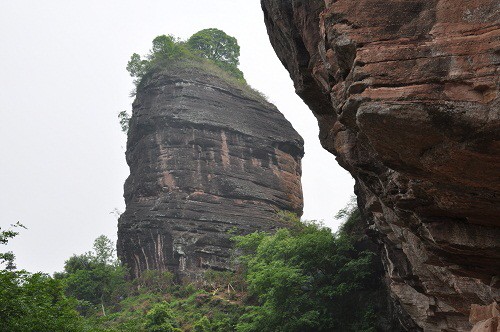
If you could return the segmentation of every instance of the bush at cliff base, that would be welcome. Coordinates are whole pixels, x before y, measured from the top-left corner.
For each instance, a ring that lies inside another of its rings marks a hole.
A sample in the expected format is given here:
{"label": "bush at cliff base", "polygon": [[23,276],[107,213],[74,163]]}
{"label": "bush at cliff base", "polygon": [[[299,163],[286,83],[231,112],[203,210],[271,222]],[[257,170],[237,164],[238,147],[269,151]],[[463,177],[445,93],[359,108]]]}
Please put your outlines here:
{"label": "bush at cliff base", "polygon": [[250,307],[237,325],[237,331],[243,332],[252,331],[281,331],[285,332],[302,331],[375,331],[375,318],[373,308],[370,303],[376,295],[379,284],[371,275],[374,268],[373,253],[368,251],[359,251],[355,249],[353,239],[345,233],[332,234],[330,230],[315,223],[301,223],[297,221],[293,227],[279,230],[273,235],[258,233],[236,238],[237,246],[247,254],[240,258],[246,268],[245,272],[249,295],[257,298],[256,305]]}

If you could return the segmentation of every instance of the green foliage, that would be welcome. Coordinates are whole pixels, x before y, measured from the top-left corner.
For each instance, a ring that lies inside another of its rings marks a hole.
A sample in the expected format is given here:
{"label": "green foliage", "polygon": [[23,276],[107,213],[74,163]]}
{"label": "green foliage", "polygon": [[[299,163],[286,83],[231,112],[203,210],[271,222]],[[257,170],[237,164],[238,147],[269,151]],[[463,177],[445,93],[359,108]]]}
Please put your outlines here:
{"label": "green foliage", "polygon": [[171,307],[175,314],[180,325],[183,330],[190,330],[218,332],[224,332],[235,331],[235,326],[244,309],[243,304],[238,300],[233,300],[229,294],[222,290],[218,292],[198,290],[193,294],[186,298],[177,298],[169,302]]}
{"label": "green foliage", "polygon": [[127,64],[126,68],[129,73],[134,79],[134,84],[137,86],[142,78],[146,74],[148,69],[149,61],[141,59],[140,55],[136,53],[134,53],[131,57],[131,58]]}
{"label": "green foliage", "polygon": [[168,60],[172,60],[179,59],[189,54],[188,53],[182,42],[178,39],[171,35],[161,35],[153,39],[152,44],[152,48],[148,56],[148,60],[152,62],[156,62]]}
{"label": "green foliage", "polygon": [[[137,279],[128,282],[124,278],[125,272],[116,259],[114,253],[114,245],[108,238],[101,236],[95,240],[93,251],[71,257],[66,261],[64,272],[57,273],[54,278],[43,274],[33,274],[23,271],[0,270],[0,331],[28,332],[63,331],[121,332],[176,331],[200,331],[223,332],[233,331],[238,319],[243,314],[243,307],[232,287],[230,293],[225,292],[229,283],[236,285],[240,279],[234,277],[234,272],[207,272],[212,283],[221,285],[221,292],[213,292],[212,286],[189,284],[175,284],[172,273],[164,271],[146,271]],[[1,233],[1,242],[4,244],[16,234],[6,231]],[[204,292],[203,287],[209,287],[210,293]]]}
{"label": "green foliage", "polygon": [[133,332],[146,331],[145,325],[146,321],[145,315],[156,303],[160,303],[165,300],[163,294],[151,293],[145,293],[136,295],[128,294],[122,298],[116,298],[112,306],[108,307],[106,316],[94,311],[91,315],[87,315],[84,320],[85,322],[86,331],[121,331],[119,332],[128,331]]}
{"label": "green foliage", "polygon": [[[0,226],[0,245],[7,245],[8,241],[18,235],[20,233],[12,229],[20,228],[27,228],[18,222],[16,224],[12,224],[11,229],[3,230]],[[0,252],[0,265],[4,264],[6,270],[14,270],[16,267],[14,263],[15,257],[14,252],[7,251],[9,252]]]}
{"label": "green foliage", "polygon": [[80,301],[79,309],[81,313],[87,315],[92,313],[99,304],[101,312],[105,315],[105,307],[113,303],[115,297],[121,296],[125,291],[125,280],[126,270],[121,266],[114,253],[114,243],[106,237],[101,234],[94,242],[94,250],[81,255],[74,255],[65,262],[64,272],[56,274],[55,277],[63,281],[65,285],[67,295],[75,298]]}
{"label": "green foliage", "polygon": [[178,328],[178,324],[175,319],[172,311],[170,307],[167,303],[159,303],[154,306],[146,315],[146,330],[152,332],[181,332],[182,330]]}
{"label": "green foliage", "polygon": [[40,273],[31,274],[25,271],[9,271],[1,270],[0,275],[0,325],[3,331],[19,332],[38,331],[79,331],[81,326],[81,321],[78,314],[74,309],[74,302],[65,297],[62,286],[60,282],[44,274]]}
{"label": "green foliage", "polygon": [[345,236],[349,236],[353,238],[353,240],[358,240],[364,236],[364,230],[365,226],[362,219],[361,213],[357,205],[355,196],[352,196],[350,202],[343,209],[339,210],[335,216],[335,219],[342,220],[343,222],[339,229],[339,234],[344,234]]}
{"label": "green foliage", "polygon": [[212,28],[199,31],[190,37],[187,42],[188,47],[201,56],[219,62],[225,62],[231,65],[237,66],[239,62],[240,49],[236,39],[228,35],[221,30]]}
{"label": "green foliage", "polygon": [[129,128],[130,119],[130,115],[126,110],[122,111],[118,114],[119,121],[121,128],[122,132],[127,133]]}
{"label": "green foliage", "polygon": [[[0,270],[0,331],[21,332],[80,331],[81,320],[74,308],[74,301],[65,297],[62,284],[58,281],[43,273],[32,274],[23,270],[17,272],[13,262],[14,256],[11,252],[0,256],[3,262],[7,263],[5,269]],[[9,240],[15,237],[19,233],[12,230],[0,231],[0,244],[7,244]],[[25,227],[18,223],[14,227]]]}
{"label": "green foliage", "polygon": [[110,239],[103,235],[101,235],[95,239],[93,246],[94,253],[95,257],[95,261],[100,264],[116,266],[120,264],[116,257],[115,252],[115,248],[114,244]]}
{"label": "green foliage", "polygon": [[199,31],[190,37],[186,43],[187,47],[196,55],[200,56],[213,61],[220,67],[230,72],[237,77],[243,79],[243,75],[237,67],[239,63],[240,48],[235,37],[228,36],[224,31],[217,29],[211,28]]}
{"label": "green foliage", "polygon": [[246,279],[250,294],[256,297],[258,306],[249,307],[247,312],[241,319],[237,326],[237,331],[359,331],[353,323],[362,321],[370,326],[374,326],[373,316],[366,314],[371,311],[370,298],[361,298],[357,295],[374,287],[371,275],[373,270],[373,253],[366,251],[357,251],[351,238],[343,234],[332,234],[329,229],[310,222],[297,227],[298,221],[294,221],[292,228],[279,230],[273,235],[258,233],[234,238],[238,246],[245,254],[241,259],[246,268]]}
{"label": "green foliage", "polygon": [[242,274],[240,273],[229,271],[223,271],[207,270],[204,274],[203,278],[205,283],[209,286],[209,291],[220,291],[225,292],[228,294],[244,291],[246,290],[246,283]]}
{"label": "green foliage", "polygon": [[228,300],[223,293],[214,294],[199,290],[193,292],[189,290],[183,291],[186,286],[182,285],[173,285],[159,293],[143,293],[136,295],[130,295],[115,304],[113,311],[105,316],[94,315],[86,318],[88,329],[94,331],[197,331],[226,332],[235,331],[235,326],[243,311],[243,306],[240,302]]}
{"label": "green foliage", "polygon": [[[64,271],[52,278],[43,274],[31,274],[24,271],[0,270],[0,331],[82,331],[105,332],[117,331],[142,332],[186,331],[205,332],[231,332],[358,331],[373,332],[381,309],[375,305],[380,294],[380,283],[377,278],[381,272],[375,265],[374,254],[365,250],[367,244],[362,241],[363,221],[356,205],[351,205],[338,215],[346,221],[335,235],[328,229],[314,222],[301,222],[293,214],[282,214],[284,228],[273,234],[257,233],[233,237],[240,253],[235,271],[206,271],[200,282],[187,284],[176,283],[172,273],[164,271],[144,271],[138,279],[125,281],[125,270],[116,259],[114,245],[108,238],[101,236],[96,239],[92,251],[71,257],[66,261]],[[5,244],[18,233],[11,230],[0,232],[0,244]]]}
{"label": "green foliage", "polygon": [[209,61],[221,68],[237,79],[244,81],[242,72],[237,68],[240,49],[235,38],[228,35],[220,30],[211,28],[199,31],[192,36],[185,42],[171,35],[160,35],[153,39],[152,47],[148,54],[143,59],[139,54],[134,53],[127,64],[127,70],[134,79],[134,83],[138,88],[145,78],[157,69],[165,68],[169,64],[183,60],[193,59],[198,62],[204,60]]}

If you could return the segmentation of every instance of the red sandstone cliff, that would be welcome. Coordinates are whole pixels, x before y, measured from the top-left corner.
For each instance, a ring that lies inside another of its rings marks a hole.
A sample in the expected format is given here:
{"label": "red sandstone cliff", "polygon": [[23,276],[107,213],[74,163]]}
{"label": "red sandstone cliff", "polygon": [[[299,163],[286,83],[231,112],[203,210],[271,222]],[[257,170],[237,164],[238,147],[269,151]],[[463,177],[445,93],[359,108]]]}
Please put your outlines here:
{"label": "red sandstone cliff", "polygon": [[472,327],[468,320],[472,304],[488,304],[500,298],[500,101],[499,94],[500,52],[500,2],[496,0],[309,0],[262,0],[262,7],[271,42],[278,56],[291,75],[298,95],[307,103],[318,120],[322,145],[336,156],[339,163],[355,177],[359,205],[370,221],[370,229],[381,245],[388,284],[394,299],[407,311],[419,328],[428,331],[467,331]]}
{"label": "red sandstone cliff", "polygon": [[137,92],[129,128],[126,154],[131,173],[125,184],[126,210],[118,222],[118,254],[131,270],[132,276],[139,276],[144,269],[171,270],[180,275],[196,278],[207,268],[222,270],[230,268],[231,243],[229,238],[237,234],[245,234],[258,230],[270,231],[279,225],[277,212],[284,209],[302,215],[301,160],[303,153],[303,139],[275,107],[249,88],[227,79],[222,73],[188,62],[179,62],[162,71],[152,74]]}

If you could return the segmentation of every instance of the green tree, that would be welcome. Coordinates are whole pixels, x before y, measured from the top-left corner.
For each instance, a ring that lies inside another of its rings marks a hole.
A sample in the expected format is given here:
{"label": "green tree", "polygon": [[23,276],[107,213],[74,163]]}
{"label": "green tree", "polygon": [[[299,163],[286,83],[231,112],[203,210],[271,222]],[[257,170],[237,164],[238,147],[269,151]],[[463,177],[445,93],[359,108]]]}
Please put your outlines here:
{"label": "green tree", "polygon": [[356,201],[356,196],[352,196],[349,203],[342,209],[338,211],[334,218],[343,221],[339,229],[339,233],[347,236],[351,236],[354,241],[360,240],[364,235],[366,226],[363,221],[361,214]]}
{"label": "green tree", "polygon": [[152,47],[147,55],[143,58],[137,53],[133,54],[127,64],[126,68],[129,73],[134,79],[134,84],[139,87],[144,78],[156,70],[166,68],[169,64],[179,60],[194,60],[198,62],[202,62],[200,58],[205,59],[215,64],[237,78],[244,81],[242,72],[238,68],[239,62],[240,48],[235,38],[218,29],[211,28],[199,31],[192,36],[185,42],[171,35],[161,35],[154,38],[152,42]]}
{"label": "green tree", "polygon": [[[16,224],[12,224],[10,229],[4,230],[0,227],[0,245],[6,245],[9,240],[13,238],[20,233],[13,229],[20,228],[27,228],[18,222]],[[14,270],[16,267],[14,263],[15,257],[14,253],[10,251],[5,252],[0,252],[0,265],[5,265],[5,270]]]}
{"label": "green tree", "polygon": [[152,42],[152,48],[147,58],[151,61],[157,61],[175,59],[181,58],[187,54],[186,50],[183,46],[180,40],[171,35],[161,35],[154,38]]}
{"label": "green tree", "polygon": [[231,65],[237,66],[239,63],[240,48],[235,37],[228,36],[224,31],[213,28],[208,28],[200,31],[191,36],[187,41],[187,45],[190,49],[195,51],[198,55],[217,62],[224,62]]}
{"label": "green tree", "polygon": [[[19,332],[80,331],[81,321],[77,313],[73,308],[75,302],[65,297],[61,283],[47,275],[42,273],[32,274],[23,270],[15,270],[13,252],[0,253],[0,261],[7,264],[5,268],[0,270],[0,331]],[[5,245],[13,238],[19,233],[11,229],[0,231],[0,244]],[[25,227],[18,223],[14,227]]]}
{"label": "green tree", "polygon": [[211,332],[212,330],[212,324],[211,324],[209,319],[205,316],[204,316],[198,320],[193,326],[193,332]]}
{"label": "green tree", "polygon": [[239,62],[240,48],[235,37],[227,35],[224,31],[213,28],[208,28],[200,31],[191,36],[186,43],[187,47],[197,55],[213,61],[220,67],[228,71],[236,77],[243,79],[243,74],[238,68]]}
{"label": "green tree", "polygon": [[[368,315],[372,310],[369,297],[361,299],[359,295],[375,286],[372,281],[373,261],[372,252],[355,250],[351,237],[341,234],[334,234],[328,229],[313,222],[301,223],[295,220],[289,229],[280,229],[273,235],[257,233],[235,238],[237,245],[245,254],[241,259],[246,269],[246,279],[250,294],[256,297],[258,306],[251,307],[248,313],[242,316],[237,326],[239,332],[262,331],[281,331],[285,332],[302,331],[370,331],[374,325],[373,316]],[[353,326],[358,321],[364,321],[366,329],[359,329],[359,325]]]}
{"label": "green tree", "polygon": [[31,274],[25,271],[8,271],[2,270],[0,273],[0,325],[2,331],[21,332],[80,331],[81,321],[78,314],[74,309],[74,302],[65,297],[61,283],[45,274],[39,273]]}
{"label": "green tree", "polygon": [[145,327],[148,332],[181,332],[182,330],[178,328],[178,324],[170,307],[167,303],[160,303],[155,305],[146,315],[146,322]]}
{"label": "green tree", "polygon": [[100,307],[102,314],[106,316],[106,306],[115,302],[113,297],[121,296],[125,291],[126,285],[125,279],[126,271],[120,264],[115,255],[114,244],[111,240],[103,235],[100,235],[94,242],[93,251],[80,255],[74,255],[65,262],[64,272],[56,274],[57,278],[63,280],[66,287],[66,294],[75,298],[81,301],[82,313],[87,314],[89,304]]}
{"label": "green tree", "polygon": [[127,64],[126,68],[130,75],[130,76],[134,78],[134,85],[139,86],[145,76],[158,68],[162,68],[168,63],[184,58],[189,58],[190,54],[189,53],[180,40],[171,35],[161,35],[154,38],[152,42],[152,47],[145,59],[141,58],[139,54],[135,53],[133,54]]}
{"label": "green tree", "polygon": [[147,60],[143,60],[139,54],[135,53],[131,56],[131,57],[127,64],[126,68],[129,73],[134,79],[134,84],[137,85],[139,84],[142,78],[147,72],[149,65],[149,61]]}
{"label": "green tree", "polygon": [[101,235],[94,240],[93,248],[96,261],[100,264],[106,264],[115,266],[120,264],[116,257],[115,252],[115,247],[113,241],[104,235]]}

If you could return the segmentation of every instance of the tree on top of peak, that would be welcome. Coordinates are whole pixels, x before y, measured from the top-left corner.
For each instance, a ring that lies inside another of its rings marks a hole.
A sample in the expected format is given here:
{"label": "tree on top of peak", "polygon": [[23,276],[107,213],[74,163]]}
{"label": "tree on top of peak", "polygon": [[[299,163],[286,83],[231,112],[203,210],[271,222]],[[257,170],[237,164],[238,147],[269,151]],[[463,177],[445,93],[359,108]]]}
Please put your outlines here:
{"label": "tree on top of peak", "polygon": [[152,48],[147,58],[151,61],[155,61],[173,59],[182,57],[186,55],[186,50],[182,46],[182,44],[180,40],[172,35],[160,35],[153,39],[152,44]]}
{"label": "tree on top of peak", "polygon": [[187,47],[196,55],[211,60],[220,67],[239,79],[243,79],[243,73],[238,68],[239,62],[240,48],[235,37],[227,35],[224,31],[214,28],[208,28],[200,31],[191,36],[186,43]]}
{"label": "tree on top of peak", "polygon": [[235,37],[227,35],[224,31],[214,28],[210,28],[199,31],[190,37],[187,42],[187,46],[198,55],[217,62],[224,62],[230,65],[237,66],[239,63],[240,48]]}
{"label": "tree on top of peak", "polygon": [[135,85],[139,86],[143,78],[158,68],[164,68],[166,64],[170,63],[177,60],[203,58],[209,60],[219,67],[228,72],[233,76],[244,81],[243,74],[238,68],[240,51],[236,38],[228,35],[220,29],[210,28],[199,31],[190,37],[187,41],[183,41],[171,35],[161,35],[154,38],[150,52],[143,58],[135,52],[131,57],[127,65],[127,69],[134,80]]}

